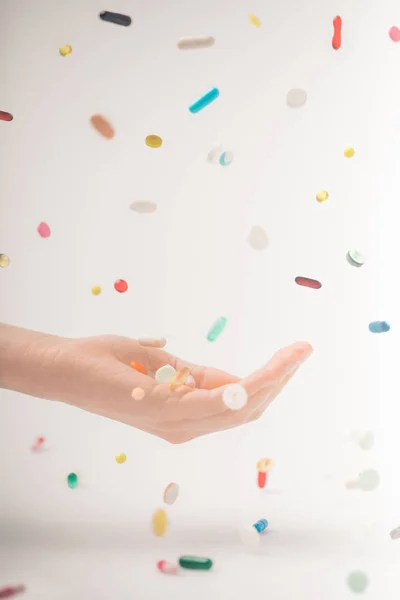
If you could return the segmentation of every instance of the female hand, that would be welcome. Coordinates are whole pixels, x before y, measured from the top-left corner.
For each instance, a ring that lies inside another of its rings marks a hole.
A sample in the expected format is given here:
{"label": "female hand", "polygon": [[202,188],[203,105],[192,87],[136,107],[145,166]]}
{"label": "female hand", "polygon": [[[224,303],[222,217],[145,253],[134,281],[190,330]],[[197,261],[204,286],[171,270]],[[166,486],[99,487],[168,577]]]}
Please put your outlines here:
{"label": "female hand", "polygon": [[[20,384],[5,386],[36,396],[60,401],[141,429],[173,443],[182,443],[202,435],[238,426],[259,418],[267,407],[280,392],[301,364],[313,351],[308,343],[296,343],[277,352],[265,366],[243,379],[238,378],[217,370],[188,363],[151,344],[117,336],[104,336],[82,339],[69,339],[37,334],[38,339],[31,342],[25,378],[19,367]],[[196,389],[184,385],[173,392],[168,384],[160,384],[154,378],[155,371],[168,363],[178,370],[188,367],[195,381]],[[248,398],[246,406],[238,411],[229,410],[223,400],[223,392],[228,384],[239,383],[247,390]],[[146,375],[128,366],[131,361],[142,363],[147,371]],[[131,397],[134,388],[144,389],[144,398],[139,401]]]}

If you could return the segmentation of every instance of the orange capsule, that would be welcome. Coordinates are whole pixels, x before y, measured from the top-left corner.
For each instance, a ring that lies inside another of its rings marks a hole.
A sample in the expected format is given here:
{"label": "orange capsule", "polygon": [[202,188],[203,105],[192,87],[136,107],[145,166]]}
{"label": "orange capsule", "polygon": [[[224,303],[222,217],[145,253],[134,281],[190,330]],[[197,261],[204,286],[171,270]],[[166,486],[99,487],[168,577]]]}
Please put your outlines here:
{"label": "orange capsule", "polygon": [[137,361],[133,360],[132,360],[129,365],[131,368],[145,375],[147,375],[147,370],[144,365]]}
{"label": "orange capsule", "polygon": [[115,134],[114,130],[110,123],[101,115],[95,113],[90,119],[92,125],[98,132],[102,136],[107,139],[112,139]]}
{"label": "orange capsule", "polygon": [[170,379],[169,385],[172,390],[174,390],[180,386],[184,385],[190,373],[189,369],[186,367],[176,373],[171,380]]}

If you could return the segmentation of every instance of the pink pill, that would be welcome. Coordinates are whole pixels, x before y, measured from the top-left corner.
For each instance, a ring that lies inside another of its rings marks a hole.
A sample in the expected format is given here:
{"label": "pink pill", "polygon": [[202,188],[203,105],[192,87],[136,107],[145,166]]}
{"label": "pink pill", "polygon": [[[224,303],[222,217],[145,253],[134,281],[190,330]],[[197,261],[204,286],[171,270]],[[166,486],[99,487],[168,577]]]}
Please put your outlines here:
{"label": "pink pill", "polygon": [[394,26],[390,28],[388,33],[391,40],[395,42],[399,42],[400,40],[400,30],[398,27]]}
{"label": "pink pill", "polygon": [[141,388],[135,388],[134,390],[133,388],[132,395],[131,393],[133,399],[139,401],[143,399],[145,395],[145,391]]}
{"label": "pink pill", "polygon": [[162,560],[157,562],[157,567],[162,573],[167,574],[176,574],[178,570],[178,566],[175,564],[167,562],[167,561]]}
{"label": "pink pill", "polygon": [[42,238],[47,238],[51,235],[51,231],[49,226],[47,223],[43,222],[42,222],[38,225],[37,230],[39,234]]}

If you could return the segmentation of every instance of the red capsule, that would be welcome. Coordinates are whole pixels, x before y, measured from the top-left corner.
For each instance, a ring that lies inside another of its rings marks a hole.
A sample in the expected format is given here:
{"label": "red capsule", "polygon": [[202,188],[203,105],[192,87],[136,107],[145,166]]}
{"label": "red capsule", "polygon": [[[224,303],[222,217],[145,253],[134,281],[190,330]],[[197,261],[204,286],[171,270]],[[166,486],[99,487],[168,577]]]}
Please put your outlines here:
{"label": "red capsule", "polygon": [[0,111],[0,120],[7,121],[9,122],[13,120],[13,115],[10,113],[4,111]]}
{"label": "red capsule", "polygon": [[342,20],[340,16],[336,16],[333,21],[334,34],[333,35],[332,42],[332,46],[334,50],[336,50],[340,49],[341,45]]}
{"label": "red capsule", "polygon": [[258,486],[261,490],[262,489],[265,487],[267,481],[267,477],[268,473],[267,472],[259,471],[258,474]]}
{"label": "red capsule", "polygon": [[320,289],[323,285],[317,280],[312,279],[304,277],[297,277],[296,276],[295,281],[298,285],[308,287],[314,289]]}

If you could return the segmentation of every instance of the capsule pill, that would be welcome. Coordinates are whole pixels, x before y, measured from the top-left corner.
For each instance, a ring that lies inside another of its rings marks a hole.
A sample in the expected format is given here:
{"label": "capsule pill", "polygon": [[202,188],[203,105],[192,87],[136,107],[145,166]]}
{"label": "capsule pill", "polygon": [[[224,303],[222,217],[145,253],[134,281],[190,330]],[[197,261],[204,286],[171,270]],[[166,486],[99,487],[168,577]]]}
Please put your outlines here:
{"label": "capsule pill", "polygon": [[260,519],[260,520],[256,522],[253,526],[258,532],[259,533],[263,533],[261,532],[265,531],[268,526],[268,521],[265,519]]}
{"label": "capsule pill", "polygon": [[113,128],[106,118],[99,114],[94,114],[90,119],[90,121],[95,130],[103,137],[107,139],[111,139],[114,137],[115,133]]}
{"label": "capsule pill", "polygon": [[312,289],[320,289],[323,285],[317,280],[312,279],[304,277],[296,277],[295,280],[296,283],[301,286],[308,287]]}
{"label": "capsule pill", "polygon": [[157,566],[158,570],[165,574],[176,574],[178,570],[178,565],[162,560],[157,562]]}
{"label": "capsule pill", "polygon": [[219,97],[220,93],[218,89],[214,87],[196,101],[189,107],[189,111],[194,114],[199,112],[210,104],[214,101]]}
{"label": "capsule pill", "polygon": [[215,38],[212,36],[208,36],[203,35],[199,36],[181,38],[177,43],[178,48],[182,50],[186,50],[206,48],[212,46],[215,42]]}
{"label": "capsule pill", "polygon": [[207,335],[207,340],[211,342],[215,341],[222,333],[224,331],[227,321],[228,320],[224,317],[220,317],[220,318],[216,320],[209,331]]}
{"label": "capsule pill", "polygon": [[9,266],[10,262],[10,258],[5,254],[0,253],[0,267],[2,268],[6,268]]}
{"label": "capsule pill", "polygon": [[213,563],[211,559],[205,557],[189,556],[183,556],[179,558],[179,562],[180,566],[186,569],[201,570],[208,570],[212,568]]}
{"label": "capsule pill", "polygon": [[0,120],[9,122],[13,120],[13,116],[11,113],[4,111],[0,111]]}
{"label": "capsule pill", "polygon": [[145,375],[147,375],[147,370],[145,366],[141,363],[135,360],[132,360],[129,365],[131,368]]}
{"label": "capsule pill", "polygon": [[104,21],[112,23],[126,27],[131,25],[132,20],[129,16],[118,13],[108,11],[104,11],[99,14],[100,19]]}

